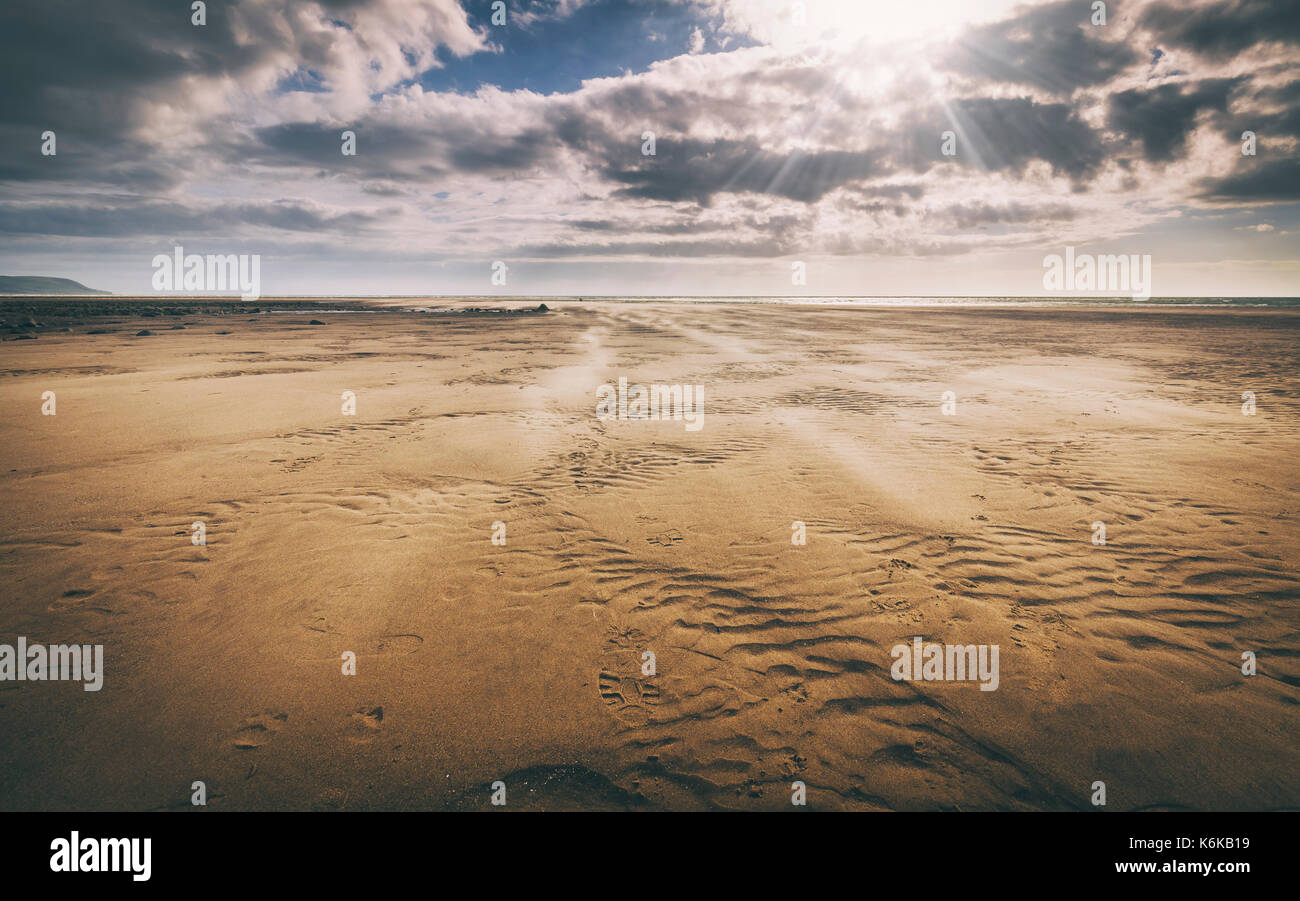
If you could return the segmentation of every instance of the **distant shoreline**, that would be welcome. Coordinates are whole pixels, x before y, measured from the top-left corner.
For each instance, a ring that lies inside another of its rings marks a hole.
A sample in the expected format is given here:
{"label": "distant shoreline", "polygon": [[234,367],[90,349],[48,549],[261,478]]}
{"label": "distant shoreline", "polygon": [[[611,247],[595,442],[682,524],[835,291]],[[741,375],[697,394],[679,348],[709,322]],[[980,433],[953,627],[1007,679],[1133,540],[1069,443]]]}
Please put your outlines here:
{"label": "distant shoreline", "polygon": [[684,296],[506,295],[266,295],[256,300],[243,300],[236,295],[134,295],[99,293],[53,294],[10,294],[0,292],[0,301],[57,301],[120,302],[135,304],[197,304],[232,303],[250,307],[287,303],[344,303],[383,307],[403,302],[423,305],[457,303],[530,303],[549,302],[572,303],[668,303],[729,305],[740,304],[810,306],[900,307],[1053,307],[1117,309],[1121,308],[1144,309],[1168,307],[1239,308],[1300,308],[1300,296],[1207,297],[1164,297],[1138,301],[1127,297],[939,296]]}

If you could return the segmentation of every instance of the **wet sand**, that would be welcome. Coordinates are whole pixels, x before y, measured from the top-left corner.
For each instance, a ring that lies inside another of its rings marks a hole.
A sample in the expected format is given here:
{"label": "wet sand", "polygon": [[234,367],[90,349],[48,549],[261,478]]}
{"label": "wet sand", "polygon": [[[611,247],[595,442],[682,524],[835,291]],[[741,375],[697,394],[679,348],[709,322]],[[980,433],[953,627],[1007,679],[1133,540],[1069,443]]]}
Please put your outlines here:
{"label": "wet sand", "polygon": [[[74,300],[0,301],[0,576],[0,642],[102,643],[105,686],[95,693],[69,682],[0,682],[0,809],[189,810],[192,781],[206,782],[209,809],[488,809],[492,782],[506,782],[509,809],[791,809],[791,783],[804,782],[810,809],[1092,809],[1093,782],[1106,782],[1108,809],[1271,809],[1300,807],[1300,581],[1300,400],[1300,314],[1267,310],[901,309],[548,301],[548,314],[358,312],[342,302],[292,304]],[[892,679],[891,648],[913,640],[1000,647],[1000,685]],[[704,424],[599,420],[596,391],[618,380],[704,386]],[[56,415],[41,415],[43,391],[56,392]],[[1258,655],[1258,674],[1242,675],[1244,651]],[[341,654],[356,654],[356,676],[342,675]],[[1256,415],[1242,415],[1242,392],[1255,392]],[[342,392],[355,392],[356,415],[342,414]],[[192,523],[205,523],[206,546],[192,544]],[[655,654],[655,675],[642,675],[643,652]]]}

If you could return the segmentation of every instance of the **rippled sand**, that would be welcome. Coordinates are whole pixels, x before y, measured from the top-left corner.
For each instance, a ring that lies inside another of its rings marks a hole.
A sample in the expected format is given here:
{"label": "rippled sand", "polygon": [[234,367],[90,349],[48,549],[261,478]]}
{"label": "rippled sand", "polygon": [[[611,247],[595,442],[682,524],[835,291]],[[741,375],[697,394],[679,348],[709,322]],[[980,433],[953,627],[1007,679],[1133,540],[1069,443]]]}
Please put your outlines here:
{"label": "rippled sand", "polygon": [[[0,682],[0,807],[8,809],[188,809],[193,780],[206,782],[210,809],[488,808],[492,782],[506,782],[509,808],[788,809],[795,780],[820,809],[1091,809],[1092,783],[1105,781],[1109,809],[1300,807],[1299,693],[1300,314],[1272,311],[859,309],[554,302],[546,314],[247,313],[236,305],[193,305],[141,318],[123,303],[90,317],[85,304],[38,300],[37,326],[12,328],[0,350],[1,642],[103,643],[106,685],[96,694],[73,684]],[[1000,646],[1000,686],[893,680],[889,649],[918,635],[929,641]],[[704,386],[704,424],[599,421],[596,390],[618,380]],[[42,391],[56,392],[57,415],[41,416]],[[341,392],[356,392],[356,416],[341,414]],[[1258,675],[1242,675],[1242,652],[1258,655]],[[341,674],[342,652],[356,653],[357,675]],[[191,544],[193,522],[206,523],[207,546]],[[1245,391],[1256,394],[1257,415],[1242,415]],[[956,395],[955,416],[940,411],[944,391]],[[642,675],[643,652],[654,652],[656,675]],[[794,522],[805,523],[807,545],[792,544]],[[1106,545],[1093,545],[1094,522],[1106,523]],[[491,543],[495,522],[505,523],[506,546]]]}

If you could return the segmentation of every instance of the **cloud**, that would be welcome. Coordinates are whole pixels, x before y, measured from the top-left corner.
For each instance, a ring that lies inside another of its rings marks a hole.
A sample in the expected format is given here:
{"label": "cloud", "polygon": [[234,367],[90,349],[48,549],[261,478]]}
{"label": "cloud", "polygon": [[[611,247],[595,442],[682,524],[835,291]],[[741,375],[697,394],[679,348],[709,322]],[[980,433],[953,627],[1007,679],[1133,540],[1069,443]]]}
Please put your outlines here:
{"label": "cloud", "polygon": [[1068,97],[1078,88],[1098,85],[1113,78],[1143,57],[1141,51],[1129,44],[1114,39],[1115,29],[1091,25],[1091,5],[1073,0],[1064,0],[1044,6],[1020,10],[1018,14],[997,23],[968,30],[942,57],[944,66],[987,82],[1028,86],[1050,94]]}
{"label": "cloud", "polygon": [[389,215],[394,211],[333,210],[314,203],[295,201],[250,202],[192,205],[173,202],[143,201],[121,196],[100,199],[95,202],[27,203],[0,203],[0,233],[75,236],[81,237],[123,235],[166,236],[176,234],[230,235],[245,232],[248,228],[309,233],[355,234]]}
{"label": "cloud", "polygon": [[1141,13],[1140,21],[1143,26],[1159,34],[1162,41],[1170,45],[1190,49],[1208,56],[1222,58],[1231,56],[1265,43],[1275,42],[1300,46],[1300,17],[1291,3],[1272,0],[1218,0],[1213,2],[1196,5],[1186,3],[1160,2],[1151,4]]}
{"label": "cloud", "polygon": [[1196,128],[1198,116],[1203,110],[1227,112],[1229,95],[1244,83],[1246,79],[1240,78],[1212,79],[1190,84],[1167,83],[1150,89],[1131,89],[1111,95],[1108,102],[1108,125],[1125,136],[1142,142],[1145,159],[1154,162],[1174,160],[1184,154],[1188,136]]}
{"label": "cloud", "polygon": [[670,201],[690,200],[706,206],[717,192],[749,192],[770,194],[804,202],[816,201],[830,191],[847,183],[866,178],[881,169],[879,154],[871,152],[823,151],[776,153],[765,151],[753,141],[716,140],[712,141],[665,139],[658,144],[658,155],[645,158],[639,165],[626,167],[611,164],[604,169],[605,177],[628,186],[615,192],[617,196]]}
{"label": "cloud", "polygon": [[953,204],[940,210],[941,215],[950,218],[957,228],[966,229],[989,225],[1020,225],[1050,221],[1066,221],[1076,218],[1076,209],[1067,203],[1042,204],[1022,203],[997,204],[984,202]]}
{"label": "cloud", "polygon": [[[0,229],[11,247],[193,235],[290,247],[328,259],[477,260],[515,255],[546,260],[656,260],[795,255],[855,260],[866,254],[935,257],[1016,250],[1027,245],[1166,233],[1187,213],[1229,205],[1296,201],[1300,108],[1295,25],[1274,15],[1279,3],[1129,1],[1103,27],[1091,26],[1089,3],[926,2],[891,6],[840,0],[812,3],[807,27],[792,26],[787,0],[548,0],[510,5],[511,25],[535,38],[571,15],[608,29],[612,18],[658,15],[679,25],[681,41],[642,71],[584,77],[573,90],[510,90],[475,80],[430,80],[427,73],[465,59],[507,84],[531,83],[483,5],[439,0],[245,0],[209,4],[207,26],[190,25],[188,4],[164,0],[11,0],[0,8],[0,184]],[[1239,156],[1243,130],[1258,133],[1259,158]],[[58,156],[39,154],[41,131],[58,131]],[[341,155],[342,131],[356,133],[357,156]],[[947,130],[957,134],[955,158],[939,152]],[[655,133],[655,155],[640,152],[646,131]],[[451,82],[475,84],[473,91],[434,90]],[[933,36],[921,11],[938,15]]]}
{"label": "cloud", "polygon": [[[977,98],[959,99],[947,106],[948,119],[958,138],[957,159],[990,171],[1019,170],[1032,160],[1046,161],[1055,172],[1080,180],[1095,170],[1103,163],[1104,151],[1100,135],[1066,103],[1039,103],[1030,98]],[[939,146],[932,124],[927,137],[935,148]],[[926,132],[918,123],[913,133],[919,137]]]}
{"label": "cloud", "polygon": [[462,56],[485,49],[484,35],[471,29],[461,6],[454,0],[246,0],[208,4],[207,25],[192,25],[189,4],[160,0],[102,0],[91,5],[70,0],[17,1],[4,4],[0,23],[5,45],[0,71],[4,75],[6,123],[48,124],[53,116],[91,133],[120,135],[167,122],[172,114],[191,122],[188,112],[201,115],[227,111],[241,93],[264,93],[289,75],[312,72],[327,92],[355,103],[439,63],[438,49]]}
{"label": "cloud", "polygon": [[1279,202],[1300,200],[1300,161],[1292,158],[1259,161],[1248,164],[1244,171],[1221,177],[1203,179],[1198,197],[1217,202]]}

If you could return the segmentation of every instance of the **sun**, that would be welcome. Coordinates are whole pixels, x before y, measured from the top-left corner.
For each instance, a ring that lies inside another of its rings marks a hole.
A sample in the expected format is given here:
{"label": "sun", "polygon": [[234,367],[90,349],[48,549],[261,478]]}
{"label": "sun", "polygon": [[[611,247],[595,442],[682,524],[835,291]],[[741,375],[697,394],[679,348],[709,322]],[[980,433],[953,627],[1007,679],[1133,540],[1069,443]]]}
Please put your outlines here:
{"label": "sun", "polygon": [[967,25],[1004,18],[1024,0],[732,0],[726,6],[728,25],[741,27],[757,39],[772,46],[793,49],[815,44],[836,46],[947,38]]}

